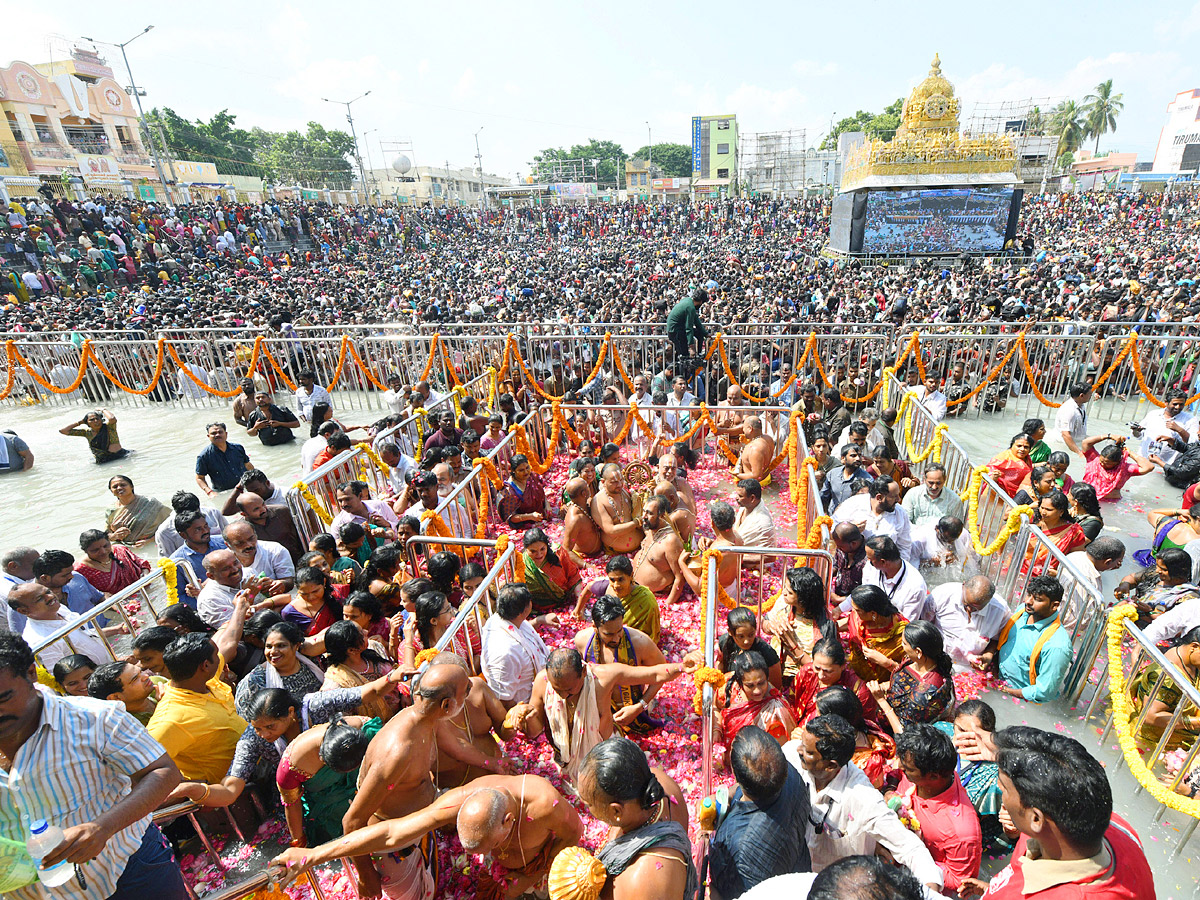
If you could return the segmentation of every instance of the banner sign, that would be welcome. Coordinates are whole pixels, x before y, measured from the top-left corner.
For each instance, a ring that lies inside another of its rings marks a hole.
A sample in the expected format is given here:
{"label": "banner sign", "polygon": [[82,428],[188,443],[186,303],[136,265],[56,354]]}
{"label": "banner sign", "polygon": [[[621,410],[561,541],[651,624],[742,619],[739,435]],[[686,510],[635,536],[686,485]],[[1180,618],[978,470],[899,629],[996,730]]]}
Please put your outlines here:
{"label": "banner sign", "polygon": [[697,116],[692,118],[692,171],[693,177],[700,177],[702,168],[701,151],[701,118]]}

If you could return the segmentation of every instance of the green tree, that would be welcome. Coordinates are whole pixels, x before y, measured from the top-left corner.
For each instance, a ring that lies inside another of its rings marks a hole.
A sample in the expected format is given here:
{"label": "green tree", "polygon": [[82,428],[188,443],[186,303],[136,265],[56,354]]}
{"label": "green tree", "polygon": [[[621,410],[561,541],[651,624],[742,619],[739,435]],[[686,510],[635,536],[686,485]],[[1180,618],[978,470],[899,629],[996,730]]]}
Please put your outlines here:
{"label": "green tree", "polygon": [[154,108],[146,118],[162,126],[171,153],[178,158],[204,162],[253,164],[255,147],[251,132],[236,127],[236,117],[224,109],[213,115],[207,123],[199,119],[192,121],[185,119],[168,107],[161,110]]}
{"label": "green tree", "polygon": [[623,177],[623,163],[630,157],[617,142],[592,138],[586,143],[573,145],[569,148],[547,148],[534,156],[530,164],[532,177],[538,182],[594,181],[601,185],[618,185]]}
{"label": "green tree", "polygon": [[1098,153],[1099,138],[1109,131],[1116,132],[1116,119],[1123,110],[1123,93],[1113,93],[1113,80],[1109,79],[1097,85],[1093,93],[1084,97],[1084,110],[1086,121],[1086,128],[1089,134],[1095,137],[1094,153]]}
{"label": "green tree", "polygon": [[1085,111],[1073,100],[1066,100],[1059,103],[1052,111],[1050,117],[1050,133],[1059,136],[1059,154],[1072,153],[1080,147],[1083,141],[1088,135]]}
{"label": "green tree", "polygon": [[1046,122],[1042,112],[1038,106],[1034,106],[1025,117],[1024,126],[1024,132],[1027,134],[1042,134],[1045,130],[1046,126]]}
{"label": "green tree", "polygon": [[885,107],[881,113],[873,114],[859,109],[854,115],[838,121],[819,147],[820,150],[836,150],[839,135],[845,132],[863,131],[871,139],[891,140],[901,123],[901,114],[903,107],[903,98],[897,98],[897,100]]}
{"label": "green tree", "polygon": [[350,135],[339,130],[327,130],[317,122],[309,122],[307,132],[291,131],[284,133],[274,133],[256,129],[252,133],[257,144],[256,158],[267,174],[263,177],[310,187],[349,188],[356,172],[349,159],[353,159],[354,143]]}
{"label": "green tree", "polygon": [[692,164],[691,147],[687,145],[674,143],[660,143],[652,146],[644,145],[633,153],[633,158],[645,160],[649,157],[652,148],[653,164],[661,169],[666,177],[690,177],[692,173]]}

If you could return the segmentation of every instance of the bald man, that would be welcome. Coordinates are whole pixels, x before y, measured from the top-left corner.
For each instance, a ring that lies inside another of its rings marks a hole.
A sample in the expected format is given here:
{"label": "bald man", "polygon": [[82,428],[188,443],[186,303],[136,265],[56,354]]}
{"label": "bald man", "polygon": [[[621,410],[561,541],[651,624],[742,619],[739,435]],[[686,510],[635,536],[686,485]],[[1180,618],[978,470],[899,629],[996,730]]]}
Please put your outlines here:
{"label": "bald man", "polygon": [[654,494],[666,500],[671,510],[668,517],[685,545],[690,546],[696,525],[696,518],[694,513],[681,503],[679,494],[673,485],[663,482],[659,482],[654,489]]}
{"label": "bald man", "polygon": [[[508,742],[514,735],[516,730],[505,723],[507,709],[481,676],[470,677],[470,686],[463,710],[458,716],[443,720],[437,728],[438,761],[436,771],[436,782],[439,789],[456,788],[476,778],[492,774],[504,774],[505,770],[500,741]],[[432,664],[456,665],[469,674],[467,662],[455,653],[444,651],[434,657]]]}
{"label": "bald man", "polygon": [[775,443],[764,435],[762,421],[759,416],[748,416],[743,425],[743,433],[744,445],[732,476],[738,479],[751,478],[765,485],[770,483],[768,468],[775,455]]}
{"label": "bald man", "polygon": [[587,482],[582,478],[576,477],[567,481],[564,490],[569,503],[565,506],[564,525],[560,544],[565,548],[577,565],[585,565],[585,558],[598,557],[603,551],[600,529],[592,515]]}
{"label": "bald man", "polygon": [[610,463],[603,466],[600,473],[601,484],[592,500],[591,506],[592,516],[599,529],[604,547],[612,554],[627,554],[633,552],[641,543],[644,535],[642,522],[633,517],[632,497],[624,488],[621,469],[618,465]]}
{"label": "bald man", "polygon": [[295,567],[287,550],[280,544],[274,541],[260,540],[252,524],[246,520],[234,520],[223,529],[222,536],[229,550],[236,555],[246,574],[268,579],[264,592],[269,596],[282,598],[276,605],[285,606],[287,601],[285,596],[295,583]]}
{"label": "bald man", "polygon": [[260,495],[254,492],[246,491],[237,497],[236,502],[239,511],[243,518],[251,524],[260,540],[280,543],[287,551],[294,565],[307,551],[307,546],[301,539],[293,518],[287,507],[278,505],[268,505]]}
{"label": "bald man", "polygon": [[680,474],[683,470],[679,469],[679,463],[673,452],[666,452],[659,458],[656,473],[656,484],[671,484],[678,493],[681,504],[689,509],[693,515],[697,515],[697,507],[694,492],[684,476]]}
{"label": "bald man", "polygon": [[726,400],[718,405],[714,419],[715,427],[714,431],[718,436],[725,437],[731,448],[735,450],[739,448],[743,441],[744,432],[743,428],[748,408],[745,404],[741,389],[736,385],[730,385],[727,389]]}
{"label": "bald man", "polygon": [[311,867],[349,855],[392,853],[410,848],[439,829],[455,826],[466,853],[485,855],[512,874],[502,885],[493,881],[486,870],[478,875],[477,898],[517,897],[530,891],[543,890],[550,865],[560,850],[578,843],[583,833],[582,821],[570,803],[546,778],[535,775],[481,777],[464,786],[444,793],[428,807],[400,818],[378,823],[317,847],[289,849],[277,856],[271,864],[284,867],[288,881]]}
{"label": "bald man", "polygon": [[[413,688],[413,705],[401,711],[387,723],[369,745],[359,772],[357,792],[343,820],[343,833],[347,834],[371,824],[398,819],[429,806],[437,794],[431,773],[437,762],[437,732],[440,722],[460,715],[470,688],[468,674],[456,665],[431,665]],[[372,858],[364,852],[354,856],[359,897],[387,896],[390,900],[434,900],[438,867],[437,848],[433,836],[427,834],[417,847]]]}

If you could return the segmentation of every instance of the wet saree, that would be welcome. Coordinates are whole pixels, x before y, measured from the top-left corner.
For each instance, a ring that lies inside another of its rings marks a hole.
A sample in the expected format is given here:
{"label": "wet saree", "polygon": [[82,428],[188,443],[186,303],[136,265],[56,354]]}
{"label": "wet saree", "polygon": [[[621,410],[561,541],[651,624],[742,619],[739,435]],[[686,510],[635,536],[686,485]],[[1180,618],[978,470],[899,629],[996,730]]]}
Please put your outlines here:
{"label": "wet saree", "polygon": [[552,549],[552,553],[557,557],[557,564],[552,563],[549,554],[541,567],[537,566],[527,551],[523,553],[524,571],[524,583],[531,593],[534,609],[539,612],[563,606],[570,599],[569,595],[580,583],[579,569],[560,545]]}
{"label": "wet saree", "polygon": [[513,523],[512,518],[517,515],[524,515],[532,513],[545,513],[546,498],[542,482],[538,476],[531,474],[527,480],[524,488],[519,487],[513,479],[506,481],[499,502],[498,512],[501,519],[511,527],[522,529],[530,527],[536,523],[530,522]]}
{"label": "wet saree", "polygon": [[730,701],[722,713],[723,742],[729,747],[739,731],[747,725],[755,725],[772,735],[781,745],[791,739],[791,734],[797,725],[794,714],[778,689],[772,688],[763,700],[756,702],[750,701],[736,684],[731,684]]}

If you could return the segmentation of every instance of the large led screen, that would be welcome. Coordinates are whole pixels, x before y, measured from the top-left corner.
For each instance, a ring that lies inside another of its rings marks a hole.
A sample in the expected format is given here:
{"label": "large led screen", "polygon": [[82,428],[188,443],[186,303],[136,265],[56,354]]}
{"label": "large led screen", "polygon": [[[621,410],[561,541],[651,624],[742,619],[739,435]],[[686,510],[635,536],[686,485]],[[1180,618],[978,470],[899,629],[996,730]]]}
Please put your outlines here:
{"label": "large led screen", "polygon": [[865,222],[861,250],[865,254],[915,253],[999,252],[1003,249],[1013,208],[1014,189],[1005,187],[892,190],[872,190],[868,193]]}

